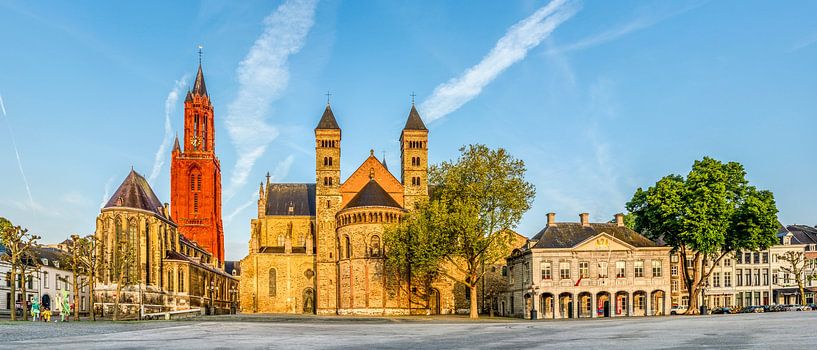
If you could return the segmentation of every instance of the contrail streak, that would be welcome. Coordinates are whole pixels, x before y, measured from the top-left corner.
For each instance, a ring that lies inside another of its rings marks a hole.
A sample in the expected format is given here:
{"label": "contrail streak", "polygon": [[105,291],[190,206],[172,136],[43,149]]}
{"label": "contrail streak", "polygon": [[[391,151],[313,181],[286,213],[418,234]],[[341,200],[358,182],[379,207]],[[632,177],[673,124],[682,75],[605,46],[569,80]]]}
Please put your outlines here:
{"label": "contrail streak", "polygon": [[19,151],[16,143],[16,139],[9,118],[7,117],[6,110],[2,96],[0,94],[0,110],[2,110],[4,118],[6,119],[7,126],[10,136],[15,152],[20,173],[25,185],[26,189],[29,199],[32,210],[35,208],[33,197],[31,193],[30,186],[26,176],[23,168]]}

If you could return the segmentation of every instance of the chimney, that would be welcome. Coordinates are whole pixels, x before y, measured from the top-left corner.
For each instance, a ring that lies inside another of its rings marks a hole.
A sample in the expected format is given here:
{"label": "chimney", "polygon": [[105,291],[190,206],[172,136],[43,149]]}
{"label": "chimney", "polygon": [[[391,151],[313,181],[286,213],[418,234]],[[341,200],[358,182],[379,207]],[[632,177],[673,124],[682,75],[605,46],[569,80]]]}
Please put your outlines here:
{"label": "chimney", "polygon": [[584,226],[589,226],[589,214],[587,213],[581,213],[580,215],[579,213],[581,225]]}
{"label": "chimney", "polygon": [[546,214],[547,218],[547,226],[551,226],[555,225],[555,216],[556,214],[552,212],[550,212]]}
{"label": "chimney", "polygon": [[163,202],[163,215],[167,218],[171,217],[170,216],[169,209],[169,204],[165,202],[164,204]]}
{"label": "chimney", "polygon": [[615,222],[618,227],[622,227],[625,226],[624,223],[624,214],[622,213],[618,213],[614,215],[615,219]]}

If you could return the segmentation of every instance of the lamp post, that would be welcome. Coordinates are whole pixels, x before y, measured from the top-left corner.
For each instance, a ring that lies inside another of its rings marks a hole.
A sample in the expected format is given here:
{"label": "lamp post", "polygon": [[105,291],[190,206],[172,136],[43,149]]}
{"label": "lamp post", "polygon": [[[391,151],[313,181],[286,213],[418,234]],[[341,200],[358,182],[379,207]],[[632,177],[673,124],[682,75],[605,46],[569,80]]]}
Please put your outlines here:
{"label": "lamp post", "polygon": [[231,313],[236,315],[237,311],[236,303],[237,295],[238,291],[235,285],[232,285],[229,290],[231,303]]}
{"label": "lamp post", "polygon": [[209,310],[209,314],[212,315],[214,314],[213,307],[214,303],[213,302],[213,298],[214,284],[212,280],[210,281],[209,292],[209,305],[210,303],[208,310]]}

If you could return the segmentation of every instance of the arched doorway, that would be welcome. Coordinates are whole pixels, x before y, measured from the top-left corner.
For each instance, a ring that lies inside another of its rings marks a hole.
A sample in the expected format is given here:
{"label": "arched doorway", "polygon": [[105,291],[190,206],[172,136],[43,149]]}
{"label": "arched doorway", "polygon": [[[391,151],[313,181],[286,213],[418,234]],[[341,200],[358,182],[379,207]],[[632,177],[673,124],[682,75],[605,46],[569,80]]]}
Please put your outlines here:
{"label": "arched doorway", "polygon": [[578,296],[578,318],[587,318],[592,317],[592,294],[588,292],[581,292]]}
{"label": "arched doorway", "polygon": [[544,293],[540,295],[540,301],[539,312],[542,318],[555,318],[554,309],[554,303],[555,299],[552,293]]}
{"label": "arched doorway", "polygon": [[44,294],[42,297],[42,302],[41,300],[42,308],[45,309],[50,309],[51,307],[50,301],[50,297],[48,294]]}
{"label": "arched doorway", "polygon": [[439,291],[435,288],[430,289],[429,298],[429,307],[431,314],[435,315],[439,315],[440,313],[440,295]]}
{"label": "arched doorway", "polygon": [[657,316],[662,315],[666,315],[665,304],[665,298],[666,298],[664,290],[656,290],[651,293],[651,315],[655,315]]}
{"label": "arched doorway", "polygon": [[631,316],[629,312],[629,293],[624,291],[620,291],[615,294],[615,316]]}
{"label": "arched doorway", "polygon": [[596,297],[596,317],[611,317],[611,305],[610,294],[607,292],[599,292]]}
{"label": "arched doorway", "polygon": [[310,288],[306,288],[303,293],[303,314],[315,314],[314,297],[314,291]]}
{"label": "arched doorway", "polygon": [[646,316],[647,314],[646,301],[647,295],[645,291],[637,291],[633,293],[633,316]]}
{"label": "arched doorway", "polygon": [[559,312],[561,318],[573,318],[573,310],[574,306],[572,294],[568,293],[563,293],[559,295]]}

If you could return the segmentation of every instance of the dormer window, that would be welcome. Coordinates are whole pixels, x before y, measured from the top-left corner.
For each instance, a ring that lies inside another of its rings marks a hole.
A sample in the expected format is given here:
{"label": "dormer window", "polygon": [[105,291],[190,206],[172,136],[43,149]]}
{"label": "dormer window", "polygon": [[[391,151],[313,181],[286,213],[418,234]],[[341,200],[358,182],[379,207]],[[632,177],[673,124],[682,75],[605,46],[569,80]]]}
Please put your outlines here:
{"label": "dormer window", "polygon": [[43,265],[47,266],[48,264],[48,259],[46,258],[41,258],[41,261]]}
{"label": "dormer window", "polygon": [[54,266],[57,268],[61,267],[60,266],[59,261],[54,261]]}

